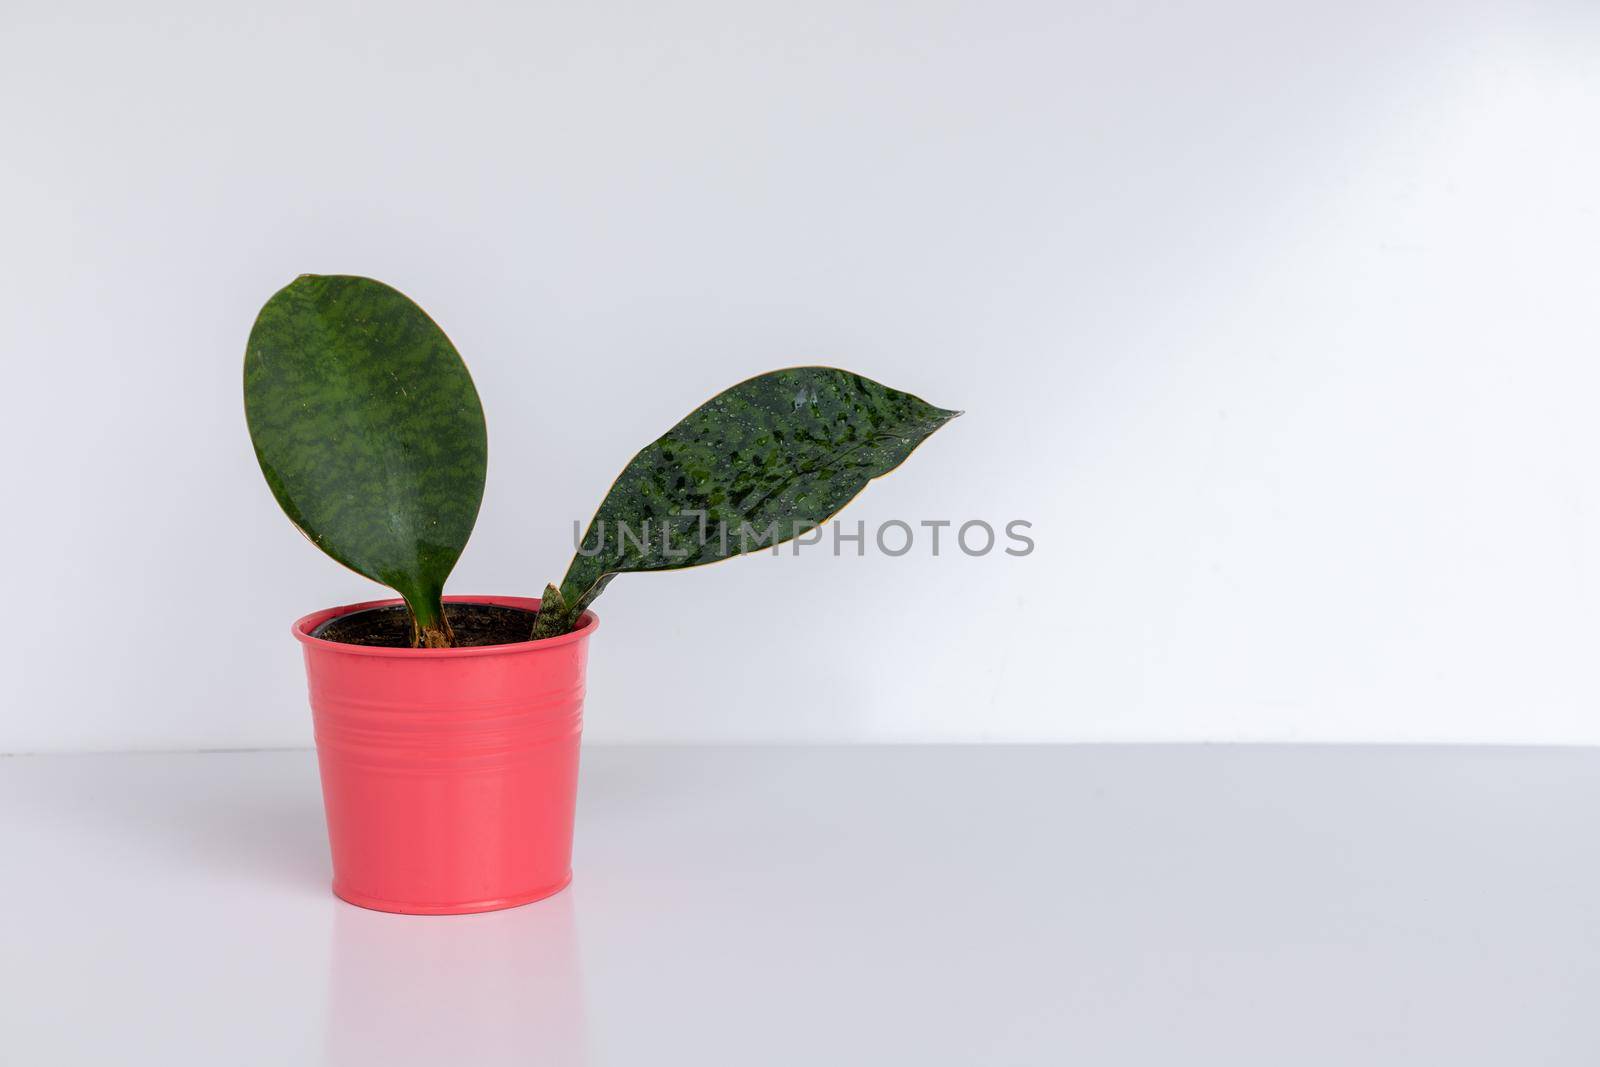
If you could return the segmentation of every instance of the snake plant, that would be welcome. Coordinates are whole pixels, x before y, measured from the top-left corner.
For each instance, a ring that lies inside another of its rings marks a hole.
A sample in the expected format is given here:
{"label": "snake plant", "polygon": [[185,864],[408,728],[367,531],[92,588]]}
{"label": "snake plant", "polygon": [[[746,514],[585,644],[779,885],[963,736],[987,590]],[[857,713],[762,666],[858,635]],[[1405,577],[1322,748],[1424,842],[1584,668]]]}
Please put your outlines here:
{"label": "snake plant", "polygon": [[[485,481],[487,443],[482,407],[466,366],[444,332],[412,300],[381,282],[359,277],[302,275],[270,298],[256,319],[244,361],[246,419],[261,469],[279,505],[306,537],[338,562],[397,591],[411,614],[413,647],[451,648],[453,637],[441,603],[444,584],[474,528]],[[616,574],[697,566],[790,541],[829,520],[871,480],[897,467],[928,436],[958,414],[845,370],[807,365],[748,378],[712,398],[631,459],[603,500],[561,582],[548,585],[530,637],[537,639],[567,633]]]}

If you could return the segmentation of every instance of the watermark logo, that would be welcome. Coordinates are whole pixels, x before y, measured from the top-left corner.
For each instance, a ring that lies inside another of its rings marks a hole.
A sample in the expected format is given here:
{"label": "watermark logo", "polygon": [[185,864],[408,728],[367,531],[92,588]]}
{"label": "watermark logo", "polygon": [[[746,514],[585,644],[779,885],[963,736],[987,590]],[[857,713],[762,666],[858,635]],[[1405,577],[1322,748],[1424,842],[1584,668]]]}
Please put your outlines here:
{"label": "watermark logo", "polygon": [[761,528],[745,520],[736,527],[710,519],[705,511],[683,511],[666,520],[633,523],[596,519],[585,535],[578,520],[573,521],[573,547],[579,555],[592,558],[608,551],[626,558],[658,557],[679,562],[695,557],[719,558],[769,548],[775,556],[788,544],[792,554],[827,544],[833,556],[866,555],[869,548],[894,559],[921,550],[932,556],[956,552],[973,558],[998,553],[1013,557],[1031,556],[1036,547],[1030,520],[1014,519],[997,524],[984,520],[921,519],[914,523],[898,519],[886,520],[869,531],[864,520],[856,520],[852,526],[835,519],[823,525],[802,521],[770,523]]}

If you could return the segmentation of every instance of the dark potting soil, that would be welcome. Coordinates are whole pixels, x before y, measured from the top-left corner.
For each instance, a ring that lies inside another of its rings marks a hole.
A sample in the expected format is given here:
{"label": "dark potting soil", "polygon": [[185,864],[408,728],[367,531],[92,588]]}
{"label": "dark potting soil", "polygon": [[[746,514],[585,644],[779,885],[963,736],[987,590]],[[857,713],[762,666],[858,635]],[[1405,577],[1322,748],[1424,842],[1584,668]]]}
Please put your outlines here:
{"label": "dark potting soil", "polygon": [[[456,642],[455,647],[476,647],[528,641],[537,612],[504,606],[475,603],[445,603],[444,609]],[[396,605],[359,611],[330,620],[315,629],[311,636],[324,640],[365,646],[411,648],[412,629],[409,614],[403,606]]]}

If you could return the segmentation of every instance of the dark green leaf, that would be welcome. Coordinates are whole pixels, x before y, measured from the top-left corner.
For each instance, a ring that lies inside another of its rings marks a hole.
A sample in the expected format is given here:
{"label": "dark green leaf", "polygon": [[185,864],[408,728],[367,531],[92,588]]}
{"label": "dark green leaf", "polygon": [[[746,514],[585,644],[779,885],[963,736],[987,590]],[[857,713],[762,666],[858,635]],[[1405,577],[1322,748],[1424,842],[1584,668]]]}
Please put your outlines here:
{"label": "dark green leaf", "polygon": [[564,633],[616,573],[690,568],[786,542],[826,522],[874,479],[897,467],[923,440],[958,414],[850,372],[828,367],[801,367],[772,372],[747,380],[714,397],[633,458],[601,504],[560,587],[565,608]]}
{"label": "dark green leaf", "polygon": [[406,601],[428,644],[445,643],[445,621],[439,606],[443,585],[472,533],[485,481],[487,442],[482,410],[469,373],[449,339],[421,309],[394,288],[364,277],[303,275],[273,296],[261,310],[249,339],[244,368],[246,415],[261,469],[281,507],[308,538],[339,563],[395,589]]}
{"label": "dark green leaf", "polygon": [[548,584],[541,600],[539,613],[536,617],[531,636],[533,640],[559,635],[565,632],[569,613],[561,592],[554,584]]}

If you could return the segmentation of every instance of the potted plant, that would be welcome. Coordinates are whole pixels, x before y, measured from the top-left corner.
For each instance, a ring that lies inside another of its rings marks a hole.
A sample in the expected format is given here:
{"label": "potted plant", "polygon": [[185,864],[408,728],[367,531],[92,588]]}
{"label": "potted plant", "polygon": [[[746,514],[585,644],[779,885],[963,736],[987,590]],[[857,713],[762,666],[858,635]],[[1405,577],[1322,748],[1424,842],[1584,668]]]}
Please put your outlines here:
{"label": "potted plant", "polygon": [[245,416],[262,471],[278,503],[304,535],[337,562],[396,591],[399,599],[342,606],[307,615],[292,626],[304,652],[338,897],[365,907],[408,913],[462,913],[516,906],[556,892],[568,883],[588,640],[599,625],[589,606],[617,574],[697,566],[780,544],[816,528],[956,414],[855,374],[829,367],[795,367],[759,375],[717,394],[632,458],[604,498],[564,576],[538,599],[510,596],[444,597],[444,586],[472,531],[485,483],[487,440],[481,403],[465,364],[443,331],[413,302],[390,286],[362,277],[302,275],[267,300],[250,334],[244,365]]}

